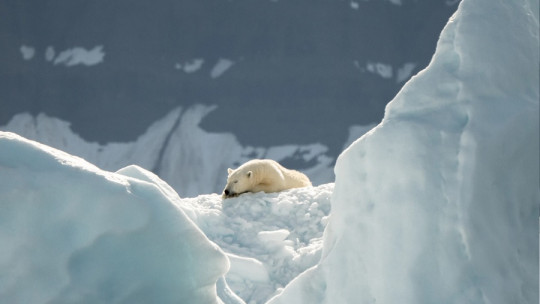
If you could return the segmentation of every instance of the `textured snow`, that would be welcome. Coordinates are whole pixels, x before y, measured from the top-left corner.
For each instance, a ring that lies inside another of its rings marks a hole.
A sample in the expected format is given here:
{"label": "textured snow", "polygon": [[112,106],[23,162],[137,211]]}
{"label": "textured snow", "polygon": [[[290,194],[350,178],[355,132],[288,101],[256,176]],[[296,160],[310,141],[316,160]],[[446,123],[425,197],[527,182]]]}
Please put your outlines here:
{"label": "textured snow", "polygon": [[538,303],[538,221],[540,198],[539,184],[538,1],[464,0],[441,34],[435,55],[427,68],[409,81],[388,106],[382,123],[354,143],[340,155],[335,168],[336,175],[335,188],[332,198],[332,212],[325,232],[322,257],[318,264],[295,279],[271,303]]}
{"label": "textured snow", "polygon": [[330,210],[330,199],[334,184],[326,184],[316,187],[310,187],[290,190],[278,193],[246,193],[237,198],[223,200],[219,194],[202,195],[194,198],[181,198],[179,205],[208,237],[222,248],[227,254],[231,263],[231,270],[226,275],[227,282],[232,290],[248,303],[263,303],[302,272],[316,264],[320,258],[322,250],[322,237]]}
{"label": "textured snow", "polygon": [[356,68],[363,72],[369,72],[382,78],[387,80],[394,79],[396,83],[401,83],[407,81],[411,76],[416,68],[417,64],[412,62],[406,62],[399,66],[393,66],[392,64],[379,62],[366,62],[365,67],[357,60],[353,61],[353,63]]}

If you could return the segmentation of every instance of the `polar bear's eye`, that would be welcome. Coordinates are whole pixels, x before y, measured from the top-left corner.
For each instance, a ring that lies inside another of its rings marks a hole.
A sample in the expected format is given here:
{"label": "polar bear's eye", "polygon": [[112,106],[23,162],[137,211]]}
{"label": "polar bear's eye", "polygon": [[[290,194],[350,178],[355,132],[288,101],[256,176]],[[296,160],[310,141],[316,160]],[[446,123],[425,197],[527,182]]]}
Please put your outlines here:
{"label": "polar bear's eye", "polygon": [[238,183],[238,180],[236,180],[232,182],[235,184]]}

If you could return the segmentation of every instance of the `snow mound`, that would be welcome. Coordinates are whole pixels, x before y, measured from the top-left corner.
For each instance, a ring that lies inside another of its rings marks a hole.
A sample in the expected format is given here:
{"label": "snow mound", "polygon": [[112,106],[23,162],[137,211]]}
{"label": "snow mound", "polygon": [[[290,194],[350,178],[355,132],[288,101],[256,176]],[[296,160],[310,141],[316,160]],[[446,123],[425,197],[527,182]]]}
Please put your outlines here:
{"label": "snow mound", "polygon": [[297,188],[277,193],[247,193],[238,197],[224,200],[217,194],[203,195],[193,198],[183,198],[178,200],[179,207],[184,210],[205,234],[227,254],[231,263],[231,269],[226,275],[227,282],[232,290],[248,303],[263,303],[298,275],[318,262],[322,251],[322,238],[330,210],[330,200],[334,184],[326,184],[316,187]]}
{"label": "snow mound", "polygon": [[[83,160],[60,151],[22,138],[12,133],[0,132],[0,302],[7,303],[221,303],[216,294],[216,282],[230,267],[225,254],[200,231],[172,200],[175,195],[152,173],[136,167],[127,168],[119,174],[103,171]],[[220,292],[226,292],[226,284],[222,282]]]}
{"label": "snow mound", "polygon": [[134,165],[123,168],[115,173],[104,171],[80,158],[7,132],[0,132],[0,263],[0,302],[13,303],[173,303],[263,303],[298,275],[318,262],[322,251],[322,238],[328,215],[333,184],[289,190],[278,193],[247,193],[236,198],[224,200],[217,194],[204,195],[194,198],[180,198],[174,189],[153,173]]}
{"label": "snow mound", "polygon": [[382,123],[354,143],[339,157],[335,168],[336,178],[332,202],[332,212],[325,234],[321,261],[314,267],[299,276],[269,303],[507,303],[538,303],[538,221],[540,200],[539,181],[539,78],[538,1],[464,0],[441,34],[435,55],[427,68],[409,81],[388,106]]}

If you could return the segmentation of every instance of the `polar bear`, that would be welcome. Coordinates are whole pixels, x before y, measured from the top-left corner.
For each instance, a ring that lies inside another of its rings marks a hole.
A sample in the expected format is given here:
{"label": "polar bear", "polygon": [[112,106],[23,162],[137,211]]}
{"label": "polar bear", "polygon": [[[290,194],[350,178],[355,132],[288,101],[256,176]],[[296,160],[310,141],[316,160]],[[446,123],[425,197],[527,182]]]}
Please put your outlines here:
{"label": "polar bear", "polygon": [[275,161],[268,159],[256,159],[246,162],[235,170],[229,168],[227,183],[223,191],[223,198],[235,197],[246,192],[277,192],[288,189],[304,187],[312,185],[308,177],[302,173],[285,168]]}

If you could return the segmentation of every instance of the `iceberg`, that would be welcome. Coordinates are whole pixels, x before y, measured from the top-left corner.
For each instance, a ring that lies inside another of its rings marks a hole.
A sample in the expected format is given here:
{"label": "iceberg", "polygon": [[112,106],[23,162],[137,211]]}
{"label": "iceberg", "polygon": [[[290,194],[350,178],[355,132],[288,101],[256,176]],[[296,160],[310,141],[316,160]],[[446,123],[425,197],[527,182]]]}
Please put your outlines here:
{"label": "iceberg", "polygon": [[540,198],[539,183],[539,78],[538,1],[464,0],[441,34],[436,51],[429,66],[410,80],[387,106],[384,119],[379,125],[355,142],[341,154],[335,167],[336,177],[330,219],[324,235],[322,257],[318,264],[295,279],[271,303],[538,303],[538,222]]}
{"label": "iceberg", "polygon": [[216,283],[229,269],[229,262],[223,251],[204,234],[174,202],[174,195],[154,174],[137,167],[131,167],[119,173],[106,172],[77,157],[7,132],[0,133],[0,302],[7,303],[223,303],[217,298]]}

